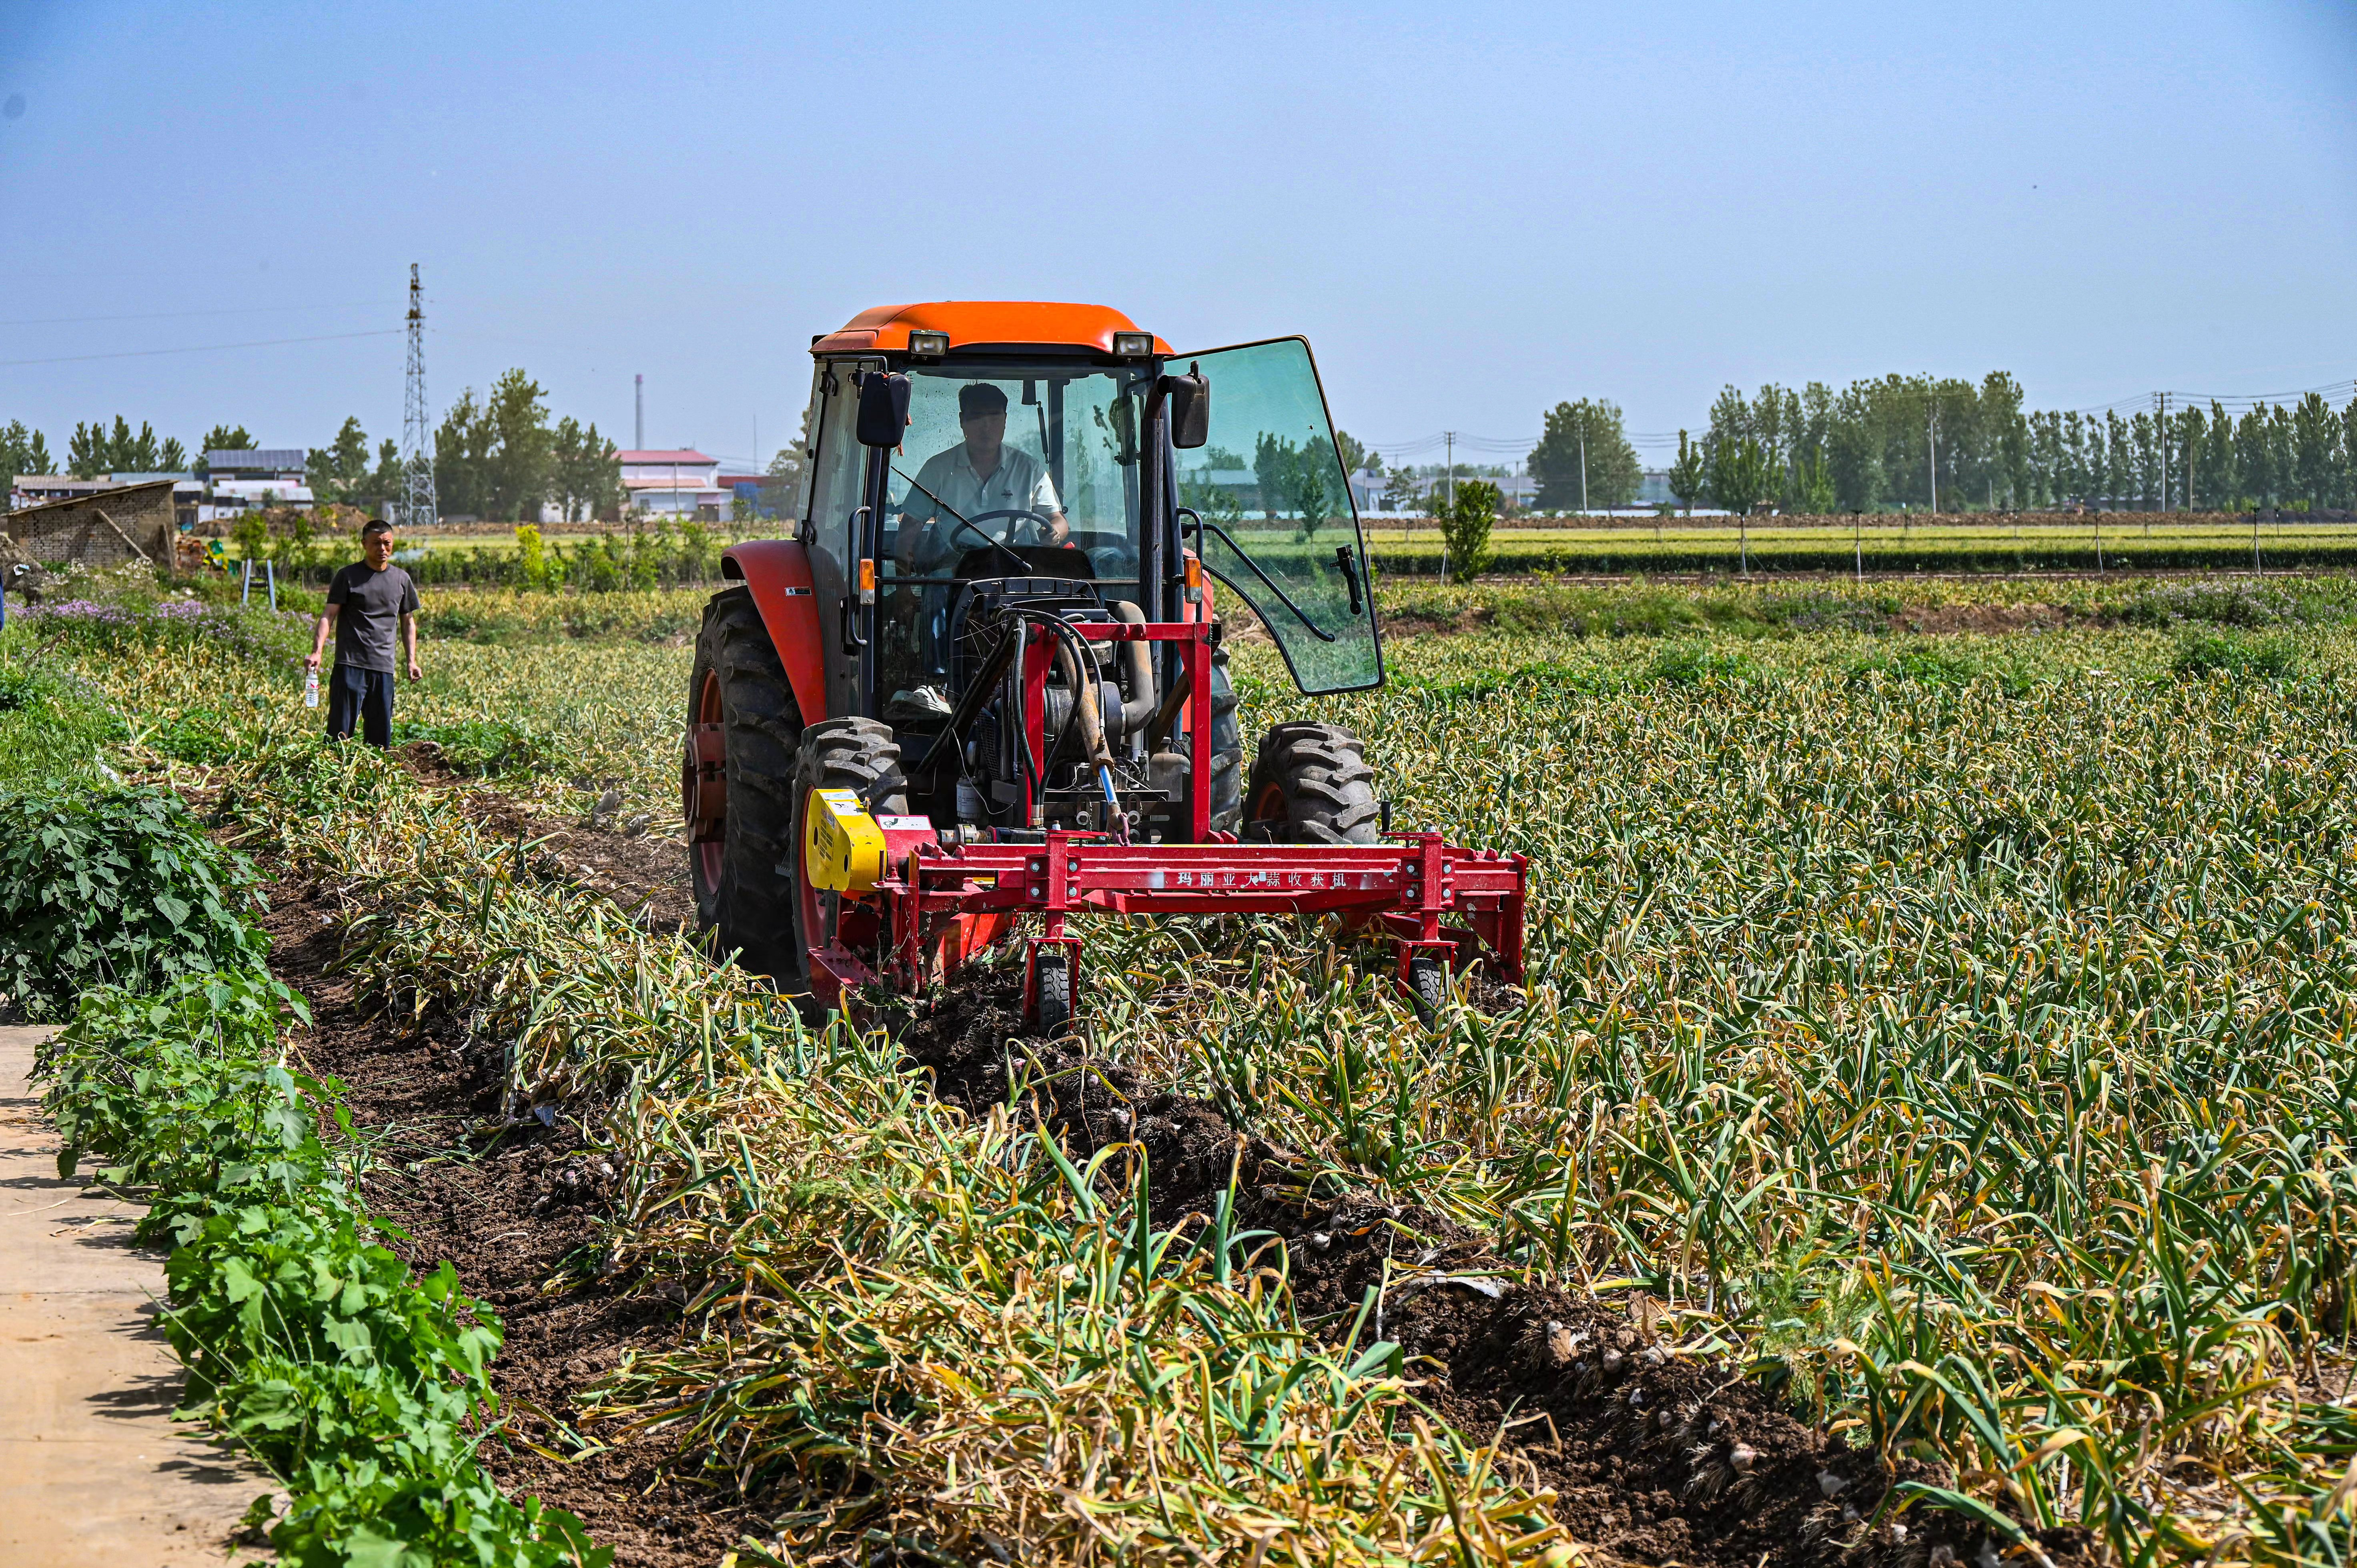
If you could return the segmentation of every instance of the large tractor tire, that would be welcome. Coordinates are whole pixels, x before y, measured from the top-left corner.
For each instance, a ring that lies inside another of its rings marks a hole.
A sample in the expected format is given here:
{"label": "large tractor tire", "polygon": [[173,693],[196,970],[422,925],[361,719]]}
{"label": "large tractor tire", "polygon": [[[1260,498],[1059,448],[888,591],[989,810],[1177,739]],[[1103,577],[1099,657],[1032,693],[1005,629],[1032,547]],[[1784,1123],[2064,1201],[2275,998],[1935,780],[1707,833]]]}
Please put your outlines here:
{"label": "large tractor tire", "polygon": [[839,895],[813,889],[799,875],[806,832],[804,814],[811,791],[821,789],[847,789],[859,794],[872,814],[907,814],[906,782],[900,771],[900,750],[890,725],[875,719],[855,716],[823,720],[802,731],[796,770],[791,856],[798,889],[794,903],[795,957],[799,974],[807,981],[807,953],[813,948],[822,948],[836,939]]}
{"label": "large tractor tire", "polygon": [[1263,737],[1246,791],[1245,839],[1293,843],[1371,844],[1377,843],[1382,809],[1373,791],[1373,772],[1364,760],[1363,744],[1346,728],[1305,721],[1276,725]]}
{"label": "large tractor tire", "polygon": [[[1243,813],[1243,753],[1235,693],[1230,672],[1227,649],[1215,646],[1211,657],[1211,755],[1210,764],[1210,827],[1217,832],[1237,832]],[[1191,737],[1180,736],[1179,746],[1191,751]]]}
{"label": "large tractor tire", "polygon": [[1212,757],[1211,767],[1211,826],[1217,831],[1235,832],[1243,812],[1243,751],[1236,695],[1230,674],[1228,651],[1223,646],[1214,649],[1211,659]]}
{"label": "large tractor tire", "polygon": [[[801,965],[795,943],[792,883],[784,867],[794,843],[794,771],[803,725],[780,661],[746,586],[718,593],[707,605],[696,645],[690,690],[683,793],[690,836],[691,878],[700,928],[716,957],[735,952],[742,968],[790,983],[800,980]],[[708,790],[700,799],[697,783],[699,725],[707,746],[716,735],[725,789],[716,811]]]}

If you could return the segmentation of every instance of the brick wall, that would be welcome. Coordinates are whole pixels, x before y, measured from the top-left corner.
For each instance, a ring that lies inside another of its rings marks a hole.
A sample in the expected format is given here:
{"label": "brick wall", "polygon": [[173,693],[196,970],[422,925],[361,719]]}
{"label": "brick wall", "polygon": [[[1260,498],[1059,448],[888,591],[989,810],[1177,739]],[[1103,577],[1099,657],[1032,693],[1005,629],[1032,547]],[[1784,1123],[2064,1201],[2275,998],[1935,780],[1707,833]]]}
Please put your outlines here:
{"label": "brick wall", "polygon": [[129,486],[22,509],[0,515],[0,523],[16,554],[45,564],[113,565],[145,557],[169,568],[176,524],[172,483],[169,479]]}

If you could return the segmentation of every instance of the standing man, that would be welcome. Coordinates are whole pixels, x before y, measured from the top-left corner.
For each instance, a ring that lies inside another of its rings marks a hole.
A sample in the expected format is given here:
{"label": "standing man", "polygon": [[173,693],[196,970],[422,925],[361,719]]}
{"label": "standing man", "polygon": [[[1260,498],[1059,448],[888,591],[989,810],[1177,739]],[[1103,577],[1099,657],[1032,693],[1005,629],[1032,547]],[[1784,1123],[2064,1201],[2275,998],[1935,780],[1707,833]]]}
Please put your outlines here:
{"label": "standing man", "polygon": [[417,591],[410,575],[391,564],[394,544],[391,525],[381,518],[368,521],[361,532],[364,560],[339,569],[330,584],[307,667],[317,669],[331,629],[336,638],[336,660],[329,682],[328,733],[330,739],[350,739],[358,721],[368,745],[389,747],[393,702],[395,634],[397,627],[410,681],[423,678],[416,648]]}

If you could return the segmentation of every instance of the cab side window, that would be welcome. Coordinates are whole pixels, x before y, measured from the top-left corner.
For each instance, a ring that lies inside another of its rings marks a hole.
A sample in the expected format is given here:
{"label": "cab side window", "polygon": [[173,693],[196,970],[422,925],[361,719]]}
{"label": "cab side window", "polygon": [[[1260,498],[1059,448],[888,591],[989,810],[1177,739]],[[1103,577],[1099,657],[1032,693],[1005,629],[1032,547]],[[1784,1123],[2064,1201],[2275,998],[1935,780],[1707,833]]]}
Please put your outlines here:
{"label": "cab side window", "polygon": [[856,437],[857,393],[851,364],[832,361],[821,371],[815,424],[817,444],[809,487],[809,528],[813,545],[829,555],[839,569],[852,558],[848,531],[852,513],[860,506],[866,452]]}

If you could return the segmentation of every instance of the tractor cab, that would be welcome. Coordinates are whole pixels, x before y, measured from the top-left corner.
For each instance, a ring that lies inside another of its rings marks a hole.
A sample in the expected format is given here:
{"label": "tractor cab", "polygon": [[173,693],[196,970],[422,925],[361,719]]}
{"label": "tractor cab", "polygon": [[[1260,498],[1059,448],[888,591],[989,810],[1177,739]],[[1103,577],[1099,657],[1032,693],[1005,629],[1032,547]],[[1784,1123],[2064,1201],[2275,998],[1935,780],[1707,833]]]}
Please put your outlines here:
{"label": "tractor cab", "polygon": [[[972,632],[969,606],[1038,596],[1129,605],[1157,622],[1201,612],[1200,579],[1207,574],[1255,612],[1308,693],[1340,692],[1381,684],[1382,659],[1360,528],[1308,344],[1297,338],[1180,356],[1113,313],[1073,306],[1063,310],[1104,318],[1058,328],[1090,343],[962,345],[950,332],[846,330],[819,341],[809,426],[816,437],[801,511],[802,536],[829,576],[875,561],[877,627],[873,686],[857,693],[860,710],[923,731],[955,688],[957,639]],[[861,391],[872,376],[906,381],[903,435],[874,476],[857,429]],[[1173,427],[1168,381],[1203,388],[1193,429]],[[931,306],[896,314],[947,317],[957,306]]]}
{"label": "tractor cab", "polygon": [[[1444,875],[1436,835],[1415,865],[1381,843],[1388,816],[1360,741],[1337,725],[1302,721],[1273,726],[1248,763],[1227,667],[1225,609],[1249,608],[1306,694],[1363,691],[1384,679],[1372,585],[1355,506],[1308,344],[1292,337],[1181,354],[1116,312],[1092,306],[951,301],[868,311],[812,344],[816,361],[793,539],[735,545],[723,568],[743,585],[716,596],[699,639],[682,779],[699,908],[716,942],[827,1002],[866,976],[920,984],[1007,935],[1017,913],[1039,910],[1046,932],[1031,941],[1060,976],[1032,994],[1035,1016],[1053,1021],[1047,997],[1077,991],[1078,954],[1065,910],[1328,909],[1390,919],[1408,890],[1432,908],[1401,930],[1404,978],[1416,961],[1426,992],[1448,952],[1486,944],[1518,964],[1521,873]],[[1488,910],[1486,934],[1442,935],[1439,909],[1466,896]],[[1110,880],[1086,895],[1060,885],[1100,873]]]}

